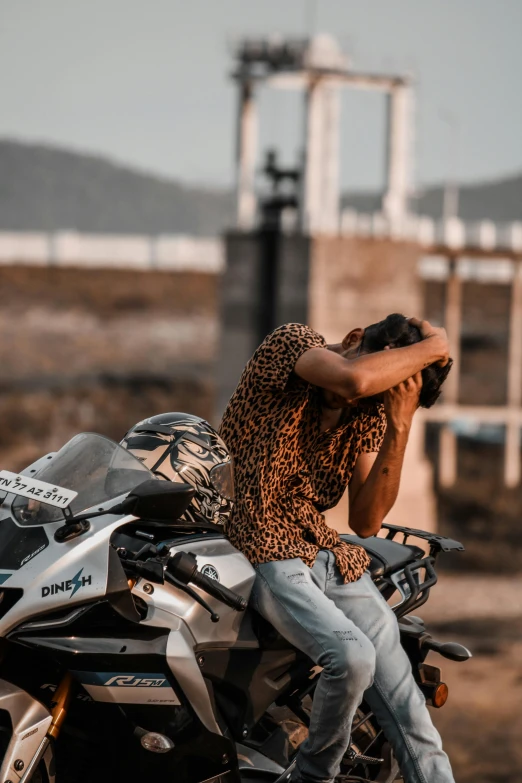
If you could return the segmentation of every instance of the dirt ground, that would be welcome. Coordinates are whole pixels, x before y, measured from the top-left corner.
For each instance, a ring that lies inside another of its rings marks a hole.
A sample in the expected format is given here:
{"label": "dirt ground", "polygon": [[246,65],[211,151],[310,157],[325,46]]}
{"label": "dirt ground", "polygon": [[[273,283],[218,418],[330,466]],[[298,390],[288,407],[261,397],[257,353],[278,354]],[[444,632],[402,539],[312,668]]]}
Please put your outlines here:
{"label": "dirt ground", "polygon": [[504,577],[472,575],[463,576],[442,574],[426,605],[416,613],[424,618],[435,638],[444,641],[459,641],[473,652],[473,658],[465,663],[451,662],[432,652],[427,661],[441,668],[444,681],[449,685],[449,700],[443,708],[431,711],[453,765],[456,783],[522,783],[522,576]]}

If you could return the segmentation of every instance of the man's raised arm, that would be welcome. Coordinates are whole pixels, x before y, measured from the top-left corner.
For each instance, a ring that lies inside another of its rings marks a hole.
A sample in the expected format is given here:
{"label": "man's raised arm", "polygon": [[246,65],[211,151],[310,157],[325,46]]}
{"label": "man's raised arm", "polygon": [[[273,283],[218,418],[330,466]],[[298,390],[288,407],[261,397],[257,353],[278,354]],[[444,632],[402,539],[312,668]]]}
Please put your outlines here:
{"label": "man's raised arm", "polygon": [[335,352],[324,348],[312,348],[304,353],[295,364],[294,371],[306,381],[335,393],[347,400],[351,401],[381,393],[399,384],[431,364],[437,363],[441,365],[447,364],[449,357],[449,348],[445,329],[432,327],[427,321],[409,320],[420,329],[422,338],[420,342],[408,346],[366,354],[355,358],[346,358]]}

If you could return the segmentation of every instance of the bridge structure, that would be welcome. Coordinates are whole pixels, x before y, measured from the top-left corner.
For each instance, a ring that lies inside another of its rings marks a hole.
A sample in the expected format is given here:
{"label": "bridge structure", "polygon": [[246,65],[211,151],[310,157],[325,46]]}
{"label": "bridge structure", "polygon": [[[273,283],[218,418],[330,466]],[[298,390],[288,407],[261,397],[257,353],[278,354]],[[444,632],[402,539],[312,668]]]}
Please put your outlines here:
{"label": "bridge structure", "polygon": [[256,186],[258,127],[257,99],[260,88],[303,91],[305,102],[304,156],[298,203],[298,215],[301,232],[337,231],[339,216],[339,159],[341,147],[340,120],[340,100],[342,88],[376,91],[385,95],[387,121],[385,145],[386,155],[386,180],[383,207],[386,218],[392,221],[401,221],[408,212],[408,200],[412,193],[413,103],[414,96],[412,80],[408,75],[360,72],[352,68],[349,59],[330,35],[318,35],[310,39],[244,39],[236,49],[236,65],[233,75],[239,90],[237,134],[237,226],[242,230],[251,230],[255,227],[258,213],[258,199]]}
{"label": "bridge structure", "polygon": [[[438,320],[448,331],[454,363],[440,403],[416,417],[407,453],[399,498],[390,520],[428,528],[436,525],[432,470],[425,456],[424,437],[427,423],[439,423],[438,480],[443,487],[453,486],[458,475],[456,430],[463,419],[480,425],[493,422],[506,427],[504,470],[505,485],[513,487],[520,482],[520,428],[522,424],[522,222],[498,226],[487,220],[467,226],[455,216],[438,222],[410,212],[410,197],[413,193],[414,83],[407,74],[374,75],[357,72],[331,39],[320,37],[307,42],[245,40],[236,50],[236,67],[233,76],[238,85],[237,224],[225,237],[226,261],[222,291],[222,333],[218,409],[222,411],[245,363],[268,331],[283,322],[296,321],[308,323],[333,344],[352,328],[375,322],[391,312],[422,314],[428,307],[425,296],[433,279],[444,285],[443,304]],[[381,210],[367,216],[339,208],[339,89],[346,86],[361,89],[381,89],[387,97],[388,119],[385,131],[387,163]],[[499,405],[463,404],[461,394],[463,293],[469,280],[510,286],[507,377],[497,379],[507,387],[505,403]],[[259,198],[255,95],[261,86],[303,89],[305,96],[305,151],[302,167],[293,179],[294,189],[283,198],[273,159],[265,173],[272,177],[272,197]],[[347,500],[331,513],[331,524],[342,529],[346,524]]]}

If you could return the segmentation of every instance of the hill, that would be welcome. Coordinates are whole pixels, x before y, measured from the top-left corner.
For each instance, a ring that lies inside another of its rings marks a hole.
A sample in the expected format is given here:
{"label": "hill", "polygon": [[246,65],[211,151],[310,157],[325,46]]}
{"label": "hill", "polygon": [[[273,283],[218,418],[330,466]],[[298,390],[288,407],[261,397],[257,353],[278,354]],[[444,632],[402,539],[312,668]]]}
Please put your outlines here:
{"label": "hill", "polygon": [[28,145],[9,140],[0,140],[0,230],[25,231],[48,231],[66,229],[96,233],[184,233],[197,236],[214,235],[231,223],[233,213],[232,198],[230,192],[188,186],[155,176],[138,172],[100,157],[77,153],[42,145]]}
{"label": "hill", "polygon": [[[488,219],[498,222],[508,222],[522,220],[522,173],[508,178],[500,179],[496,181],[462,185],[459,190],[459,216],[466,221],[476,221]],[[412,205],[412,209],[417,213],[439,219],[443,211],[443,186],[438,185],[419,189],[419,194]],[[374,212],[380,209],[379,194],[369,192],[347,193],[343,198],[343,204],[362,212]]]}
{"label": "hill", "polygon": [[[198,236],[216,235],[234,222],[234,199],[231,191],[188,186],[175,181],[137,171],[99,156],[88,155],[44,145],[30,145],[11,140],[0,140],[0,230],[23,231],[50,231],[66,229],[96,233],[182,233]],[[460,194],[460,215],[467,220],[490,219],[501,222],[522,219],[522,174],[501,180],[462,186]],[[443,192],[442,186],[426,188],[417,200],[415,211],[437,218],[441,217]],[[352,193],[343,196],[343,203],[365,213],[380,209],[378,193]]]}

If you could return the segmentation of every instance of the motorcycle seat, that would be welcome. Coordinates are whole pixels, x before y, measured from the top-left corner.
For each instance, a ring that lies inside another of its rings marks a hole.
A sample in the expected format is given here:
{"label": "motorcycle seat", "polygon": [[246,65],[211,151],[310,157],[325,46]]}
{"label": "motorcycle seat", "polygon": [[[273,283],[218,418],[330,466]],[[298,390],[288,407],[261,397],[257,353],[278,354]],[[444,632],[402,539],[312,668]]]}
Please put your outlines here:
{"label": "motorcycle seat", "polygon": [[372,560],[369,567],[373,579],[401,569],[407,565],[424,557],[424,552],[420,547],[409,544],[403,544],[387,539],[374,536],[367,538],[362,538],[356,535],[348,534],[341,534],[341,539],[346,542],[360,545],[366,550]]}

